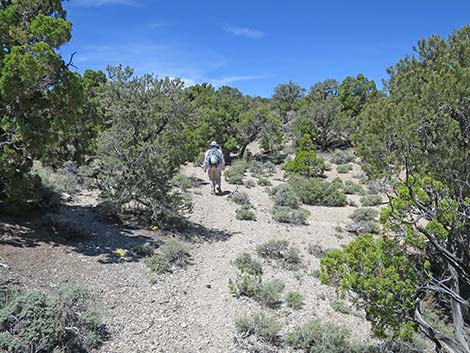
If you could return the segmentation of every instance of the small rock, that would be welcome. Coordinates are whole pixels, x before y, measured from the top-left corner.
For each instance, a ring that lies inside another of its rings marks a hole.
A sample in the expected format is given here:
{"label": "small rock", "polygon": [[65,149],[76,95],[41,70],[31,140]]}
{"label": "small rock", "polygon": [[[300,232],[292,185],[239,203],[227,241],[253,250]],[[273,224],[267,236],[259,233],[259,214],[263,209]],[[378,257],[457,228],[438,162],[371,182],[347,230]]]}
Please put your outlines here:
{"label": "small rock", "polygon": [[207,284],[206,286],[209,290],[210,289],[212,288],[211,284]]}

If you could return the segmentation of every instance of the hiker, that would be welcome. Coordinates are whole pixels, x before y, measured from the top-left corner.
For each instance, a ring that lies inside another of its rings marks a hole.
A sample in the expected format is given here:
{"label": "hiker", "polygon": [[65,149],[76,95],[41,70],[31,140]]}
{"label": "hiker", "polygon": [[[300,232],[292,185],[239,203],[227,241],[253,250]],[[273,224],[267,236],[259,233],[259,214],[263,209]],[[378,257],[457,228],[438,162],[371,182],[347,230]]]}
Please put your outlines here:
{"label": "hiker", "polygon": [[221,178],[222,172],[225,168],[225,162],[222,151],[220,147],[216,141],[212,141],[209,146],[209,150],[205,153],[204,166],[204,172],[208,172],[208,176],[210,180],[211,184],[211,193],[213,194],[218,193],[222,193],[221,184]]}

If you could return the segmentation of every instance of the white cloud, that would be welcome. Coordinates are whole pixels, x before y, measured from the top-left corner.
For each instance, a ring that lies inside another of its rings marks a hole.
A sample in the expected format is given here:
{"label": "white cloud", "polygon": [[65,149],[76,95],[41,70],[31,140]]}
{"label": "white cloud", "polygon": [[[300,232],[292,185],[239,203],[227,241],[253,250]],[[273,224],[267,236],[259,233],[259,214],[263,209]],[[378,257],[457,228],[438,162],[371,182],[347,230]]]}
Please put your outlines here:
{"label": "white cloud", "polygon": [[148,73],[153,73],[161,77],[168,76],[181,78],[187,86],[205,82],[210,83],[216,87],[242,81],[264,79],[267,75],[230,75],[219,73],[227,67],[227,61],[223,56],[209,50],[201,50],[181,49],[158,44],[133,43],[125,45],[114,45],[89,46],[72,49],[77,52],[74,58],[74,64],[81,70],[89,68],[96,70],[104,70],[108,65],[115,66],[120,64],[132,67],[137,75]]}
{"label": "white cloud", "polygon": [[225,26],[224,29],[228,32],[238,36],[242,36],[255,39],[259,39],[263,38],[267,35],[266,34],[260,31],[253,29],[243,27],[231,26]]}

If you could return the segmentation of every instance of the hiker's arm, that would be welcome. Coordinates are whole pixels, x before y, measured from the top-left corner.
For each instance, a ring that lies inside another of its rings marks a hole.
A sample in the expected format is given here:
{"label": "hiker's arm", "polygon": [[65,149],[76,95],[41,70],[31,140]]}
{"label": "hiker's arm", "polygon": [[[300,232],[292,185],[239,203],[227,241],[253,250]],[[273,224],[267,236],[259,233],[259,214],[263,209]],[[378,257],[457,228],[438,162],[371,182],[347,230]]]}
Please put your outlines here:
{"label": "hiker's arm", "polygon": [[222,158],[221,163],[221,169],[224,170],[225,170],[225,162],[224,155],[222,151],[220,151],[221,153]]}

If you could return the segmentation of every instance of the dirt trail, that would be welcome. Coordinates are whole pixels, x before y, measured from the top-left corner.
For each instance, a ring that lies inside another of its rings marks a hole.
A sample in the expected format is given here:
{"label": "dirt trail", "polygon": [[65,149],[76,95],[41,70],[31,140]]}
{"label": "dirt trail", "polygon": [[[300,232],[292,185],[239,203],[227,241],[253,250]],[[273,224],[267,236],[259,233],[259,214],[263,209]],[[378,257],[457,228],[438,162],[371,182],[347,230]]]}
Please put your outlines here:
{"label": "dirt trail", "polygon": [[[308,225],[295,227],[272,222],[270,212],[272,203],[264,187],[247,188],[242,185],[239,189],[247,193],[255,207],[257,222],[235,220],[235,210],[239,207],[223,196],[210,195],[208,184],[192,189],[194,208],[191,218],[194,226],[184,236],[191,246],[192,266],[172,274],[153,277],[139,259],[122,260],[113,251],[119,248],[127,250],[146,242],[158,243],[174,235],[139,229],[127,229],[104,222],[93,209],[96,204],[96,195],[92,192],[83,192],[61,211],[78,222],[92,235],[86,241],[73,243],[48,237],[44,228],[38,228],[32,223],[14,224],[14,221],[0,222],[0,262],[8,263],[9,269],[0,268],[0,276],[5,281],[27,287],[50,288],[66,283],[83,285],[92,289],[103,303],[110,339],[100,348],[99,352],[218,352],[240,352],[234,341],[234,320],[247,313],[259,311],[261,307],[250,299],[235,299],[230,295],[227,284],[230,277],[234,279],[236,272],[230,262],[242,252],[254,253],[256,245],[271,239],[286,239],[301,250],[304,264],[302,269],[296,272],[288,271],[263,262],[264,279],[278,278],[286,284],[285,293],[294,289],[304,296],[306,305],[302,311],[293,311],[283,305],[276,313],[285,324],[284,331],[313,318],[334,321],[351,329],[356,340],[368,340],[369,326],[358,313],[346,315],[334,311],[328,303],[336,298],[334,290],[320,284],[319,280],[310,274],[319,267],[319,260],[307,252],[308,244],[316,244],[325,249],[339,247],[352,239],[344,232],[339,240],[334,226],[346,224],[354,208],[305,207],[312,212]],[[188,175],[203,180],[207,179],[200,168],[188,167],[183,171]],[[232,192],[235,186],[224,184],[224,190]]]}

